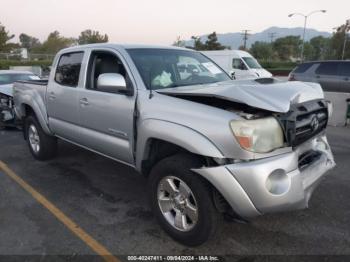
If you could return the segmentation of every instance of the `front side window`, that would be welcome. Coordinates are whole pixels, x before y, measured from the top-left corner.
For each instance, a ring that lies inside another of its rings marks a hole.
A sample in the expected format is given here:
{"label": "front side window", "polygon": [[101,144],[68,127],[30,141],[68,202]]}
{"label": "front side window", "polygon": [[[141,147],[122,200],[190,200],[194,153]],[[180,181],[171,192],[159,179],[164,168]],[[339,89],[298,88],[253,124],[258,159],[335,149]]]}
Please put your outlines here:
{"label": "front side window", "polygon": [[75,87],[78,85],[81,66],[81,65],[83,58],[83,52],[76,52],[74,53],[70,53],[64,54],[61,56],[59,61],[57,67],[55,75],[55,81],[59,84],[66,86]]}
{"label": "front side window", "polygon": [[241,59],[235,59],[235,57],[232,61],[232,68],[242,70],[247,70],[247,68]]}
{"label": "front side window", "polygon": [[121,60],[115,55],[109,52],[105,51],[93,51],[90,58],[88,73],[87,78],[87,89],[98,91],[107,92],[107,91],[99,89],[97,84],[99,76],[106,73],[111,73],[118,74],[122,75],[125,79],[127,86],[131,89],[131,83],[126,70]]}
{"label": "front side window", "polygon": [[127,49],[140,74],[147,89],[158,89],[194,85],[213,83],[230,80],[228,75],[212,61],[200,53],[192,51],[180,50],[147,48],[145,49]]}

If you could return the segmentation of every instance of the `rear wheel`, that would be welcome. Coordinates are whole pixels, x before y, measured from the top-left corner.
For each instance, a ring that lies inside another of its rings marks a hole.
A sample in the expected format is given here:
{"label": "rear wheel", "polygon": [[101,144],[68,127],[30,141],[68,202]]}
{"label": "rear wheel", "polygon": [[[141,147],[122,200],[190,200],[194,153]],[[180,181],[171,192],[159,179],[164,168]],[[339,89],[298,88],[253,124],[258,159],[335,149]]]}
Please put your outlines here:
{"label": "rear wheel", "polygon": [[25,132],[28,145],[31,152],[34,157],[38,160],[47,160],[52,158],[56,155],[57,147],[57,138],[47,135],[43,130],[35,117],[31,115],[26,118],[25,123]]}
{"label": "rear wheel", "polygon": [[220,216],[214,206],[210,186],[206,181],[190,170],[192,168],[200,167],[201,163],[198,159],[188,154],[179,154],[163,159],[152,169],[149,180],[149,184],[151,204],[155,215],[163,228],[171,237],[183,244],[191,246],[196,246],[203,243],[214,234]]}

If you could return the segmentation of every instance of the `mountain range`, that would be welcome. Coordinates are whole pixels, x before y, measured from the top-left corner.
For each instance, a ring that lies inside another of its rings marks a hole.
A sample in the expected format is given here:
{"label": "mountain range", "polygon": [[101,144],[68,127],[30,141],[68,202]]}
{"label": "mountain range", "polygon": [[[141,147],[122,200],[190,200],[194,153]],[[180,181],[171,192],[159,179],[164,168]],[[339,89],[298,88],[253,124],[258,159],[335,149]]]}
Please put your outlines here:
{"label": "mountain range", "polygon": [[[250,47],[255,41],[269,42],[271,41],[270,34],[274,32],[274,40],[283,37],[291,35],[296,36],[302,36],[303,32],[303,28],[301,27],[291,28],[271,27],[258,33],[253,33],[249,35],[247,42],[247,47]],[[243,43],[242,36],[242,32],[235,32],[233,33],[225,33],[221,34],[217,33],[218,40],[221,44],[225,46],[229,46],[233,49],[238,49]],[[324,32],[313,29],[309,28],[311,29],[306,29],[305,40],[307,41],[314,37],[319,36],[330,37],[332,33]],[[186,40],[185,42],[186,46],[193,46],[193,40]],[[200,36],[202,42],[205,42],[208,34]]]}

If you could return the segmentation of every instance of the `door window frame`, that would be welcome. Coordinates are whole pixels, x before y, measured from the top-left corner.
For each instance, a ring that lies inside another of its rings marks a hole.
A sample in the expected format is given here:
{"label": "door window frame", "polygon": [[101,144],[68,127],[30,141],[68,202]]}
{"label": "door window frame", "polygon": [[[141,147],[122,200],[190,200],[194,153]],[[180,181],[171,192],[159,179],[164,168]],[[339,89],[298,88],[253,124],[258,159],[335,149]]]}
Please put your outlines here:
{"label": "door window frame", "polygon": [[[76,50],[78,51],[67,52],[60,54],[53,76],[53,79],[55,83],[61,86],[73,88],[78,88],[80,83],[81,74],[84,69],[83,67],[84,63],[85,52],[82,50]],[[77,84],[75,86],[63,84],[57,81],[56,78],[56,74],[61,60],[63,56],[65,56],[71,54],[76,54],[78,53],[82,54],[82,58],[80,64],[80,69],[79,71]]]}
{"label": "door window frame", "polygon": [[126,95],[123,93],[119,92],[113,93],[115,92],[107,92],[95,89],[93,89],[89,88],[90,82],[89,84],[90,78],[89,74],[91,73],[92,62],[93,57],[95,53],[108,53],[114,56],[118,59],[119,59],[123,66],[129,79],[129,84],[131,85],[127,88],[130,89],[132,95],[130,95],[131,97],[135,95],[135,90],[137,90],[135,81],[132,74],[127,62],[126,61],[123,57],[117,50],[106,48],[94,48],[90,49],[86,59],[85,74],[83,77],[84,81],[83,85],[85,89],[94,92],[98,92],[107,94],[122,95]]}

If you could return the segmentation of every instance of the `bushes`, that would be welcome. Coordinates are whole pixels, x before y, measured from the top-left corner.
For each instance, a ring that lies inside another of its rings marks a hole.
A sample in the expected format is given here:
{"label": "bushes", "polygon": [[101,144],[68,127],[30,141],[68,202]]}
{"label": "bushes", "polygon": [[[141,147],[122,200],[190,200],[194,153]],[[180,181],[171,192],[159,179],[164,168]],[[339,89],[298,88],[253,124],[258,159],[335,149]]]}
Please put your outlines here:
{"label": "bushes", "polygon": [[274,75],[283,76],[287,76],[297,65],[297,63],[295,62],[283,61],[259,61],[262,67],[269,71]]}
{"label": "bushes", "polygon": [[10,66],[40,66],[44,68],[50,66],[51,66],[52,62],[51,60],[33,61],[25,61],[7,60],[0,60],[0,70],[6,70],[10,68]]}
{"label": "bushes", "polygon": [[276,68],[283,69],[281,68],[286,69],[290,68],[292,70],[295,66],[296,68],[297,63],[296,62],[284,61],[259,61],[262,67],[264,68],[273,69],[278,69]]}

